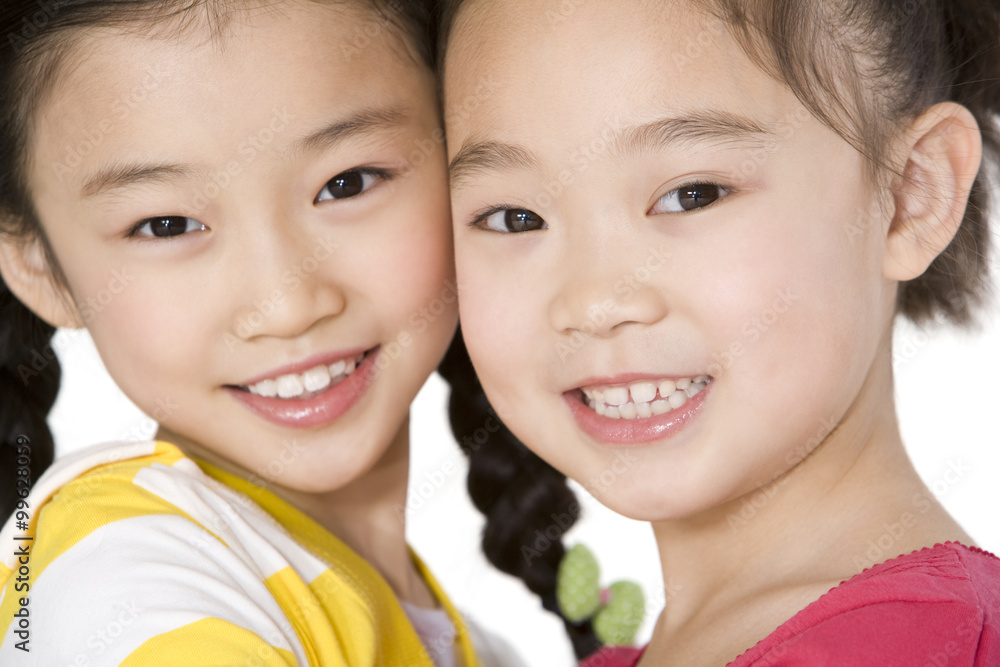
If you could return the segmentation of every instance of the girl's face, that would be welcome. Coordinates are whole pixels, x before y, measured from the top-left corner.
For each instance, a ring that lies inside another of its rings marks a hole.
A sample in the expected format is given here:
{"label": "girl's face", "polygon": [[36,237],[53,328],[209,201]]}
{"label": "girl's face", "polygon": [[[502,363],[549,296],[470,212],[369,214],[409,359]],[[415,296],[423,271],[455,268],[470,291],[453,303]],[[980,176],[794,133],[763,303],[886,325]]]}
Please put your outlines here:
{"label": "girl's face", "polygon": [[862,411],[859,393],[873,383],[893,307],[894,284],[882,278],[882,225],[859,153],[805,111],[790,91],[750,62],[720,22],[679,2],[608,4],[586,0],[571,3],[506,0],[470,3],[460,12],[449,43],[445,84],[462,331],[488,394],[506,424],[534,450],[618,512],[649,521],[687,516],[741,497],[794,466],[845,416]]}
{"label": "girl's face", "polygon": [[168,430],[194,442],[216,460],[287,487],[316,492],[338,488],[372,468],[406,426],[409,404],[444,352],[456,324],[445,164],[431,74],[411,60],[391,25],[350,7],[291,2],[236,18],[213,35],[207,26],[167,27],[161,35],[106,31],[84,35],[61,65],[61,75],[36,116],[29,177],[34,201],[75,303],[110,372],[127,395]]}

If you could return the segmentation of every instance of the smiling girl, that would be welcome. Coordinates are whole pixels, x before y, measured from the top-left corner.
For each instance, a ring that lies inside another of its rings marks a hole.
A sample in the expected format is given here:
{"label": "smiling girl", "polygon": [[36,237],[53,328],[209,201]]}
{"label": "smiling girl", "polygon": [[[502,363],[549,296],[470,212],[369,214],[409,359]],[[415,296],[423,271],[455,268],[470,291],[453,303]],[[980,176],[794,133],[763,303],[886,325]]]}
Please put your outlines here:
{"label": "smiling girl", "polygon": [[[3,529],[0,614],[10,625],[0,644],[2,664],[432,665],[475,664],[466,629],[424,566],[409,550],[393,507],[406,501],[409,403],[442,357],[455,329],[456,309],[449,305],[415,325],[414,317],[448,290],[453,275],[445,165],[428,41],[428,12],[418,3],[295,0],[255,3],[70,0],[41,11],[35,2],[5,3],[0,32],[11,37],[0,64],[0,268],[3,278],[3,450],[21,454],[4,462],[4,472],[35,485],[26,499],[10,477],[7,507],[21,510]],[[161,423],[157,443],[111,444],[75,454],[35,480],[52,452],[44,419],[59,375],[55,362],[38,367],[54,326],[87,327],[114,380],[135,403]]]}
{"label": "smiling girl", "polygon": [[[983,291],[988,241],[981,156],[997,157],[995,114],[1000,107],[1000,9],[995,2],[672,2],[472,0],[449,3],[444,81],[462,330],[486,393],[503,421],[541,458],[590,489],[601,502],[627,516],[652,522],[666,580],[678,583],[644,653],[626,650],[596,655],[592,665],[925,665],[993,665],[1000,662],[1000,560],[978,548],[922,483],[905,453],[893,405],[892,338],[894,316],[968,323]],[[486,75],[499,91],[471,115],[452,112]],[[738,531],[732,522],[745,500],[765,491],[768,505]],[[891,529],[893,544],[870,569],[858,556]]]}

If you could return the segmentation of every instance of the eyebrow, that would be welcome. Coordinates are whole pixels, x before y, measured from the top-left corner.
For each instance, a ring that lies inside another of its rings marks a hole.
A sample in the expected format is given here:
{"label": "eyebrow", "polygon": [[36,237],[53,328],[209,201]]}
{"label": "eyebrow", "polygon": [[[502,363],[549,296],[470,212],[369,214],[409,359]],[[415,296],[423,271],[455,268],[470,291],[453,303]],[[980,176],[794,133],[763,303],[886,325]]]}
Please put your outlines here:
{"label": "eyebrow", "polygon": [[[409,120],[408,112],[401,107],[364,109],[322,128],[295,142],[285,153],[286,157],[297,153],[330,150],[348,139],[366,136],[385,130],[399,128]],[[208,173],[208,169],[181,164],[117,163],[100,170],[86,179],[82,187],[83,195],[88,198],[140,184],[168,183],[195,177],[203,173]]]}
{"label": "eyebrow", "polygon": [[373,108],[361,110],[342,120],[333,123],[296,142],[289,150],[289,154],[332,149],[349,138],[356,138],[370,135],[382,131],[396,129],[406,124],[410,118],[407,110],[401,107]]}
{"label": "eyebrow", "polygon": [[512,171],[532,169],[539,167],[539,162],[529,150],[516,145],[495,141],[480,141],[464,144],[449,165],[449,176],[452,186],[457,188],[465,181],[479,173],[495,171]]}
{"label": "eyebrow", "polygon": [[[704,145],[708,144],[729,145],[764,146],[776,140],[779,135],[775,130],[743,116],[721,111],[703,111],[684,117],[667,117],[617,131],[607,143],[611,155],[634,155],[666,147]],[[497,141],[472,141],[463,145],[449,165],[449,173],[453,189],[461,188],[471,177],[484,172],[513,171],[537,168],[541,162],[530,150],[518,145]]]}
{"label": "eyebrow", "polygon": [[100,170],[86,179],[82,187],[83,196],[88,198],[138,184],[175,181],[192,177],[197,172],[193,168],[177,164],[117,163]]}

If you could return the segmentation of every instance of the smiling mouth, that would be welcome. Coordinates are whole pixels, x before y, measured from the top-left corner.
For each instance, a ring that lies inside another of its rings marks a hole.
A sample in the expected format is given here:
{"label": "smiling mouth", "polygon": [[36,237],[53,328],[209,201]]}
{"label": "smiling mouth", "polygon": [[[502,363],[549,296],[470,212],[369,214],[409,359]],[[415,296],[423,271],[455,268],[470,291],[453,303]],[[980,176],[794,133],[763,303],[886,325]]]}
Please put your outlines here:
{"label": "smiling mouth", "polygon": [[613,419],[635,420],[663,415],[684,406],[688,401],[706,388],[714,380],[710,375],[672,379],[644,380],[621,385],[594,385],[580,388],[580,400],[599,416]]}
{"label": "smiling mouth", "polygon": [[301,373],[290,373],[262,380],[251,385],[231,385],[235,389],[266,398],[289,399],[309,399],[319,395],[350,377],[371,350],[329,364],[320,364]]}

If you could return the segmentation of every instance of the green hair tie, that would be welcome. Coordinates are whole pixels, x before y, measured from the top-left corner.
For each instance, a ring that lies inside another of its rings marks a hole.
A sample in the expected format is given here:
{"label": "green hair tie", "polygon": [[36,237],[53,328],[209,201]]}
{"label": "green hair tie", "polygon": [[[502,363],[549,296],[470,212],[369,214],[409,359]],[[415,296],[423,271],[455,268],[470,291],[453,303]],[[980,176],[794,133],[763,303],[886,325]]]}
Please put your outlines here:
{"label": "green hair tie", "polygon": [[556,592],[557,601],[564,617],[572,623],[577,624],[590,620],[596,637],[605,645],[632,645],[645,616],[645,599],[641,587],[633,581],[617,581],[602,591],[599,583],[600,573],[598,563],[592,552],[585,545],[577,544],[566,553],[561,562],[557,573]]}

